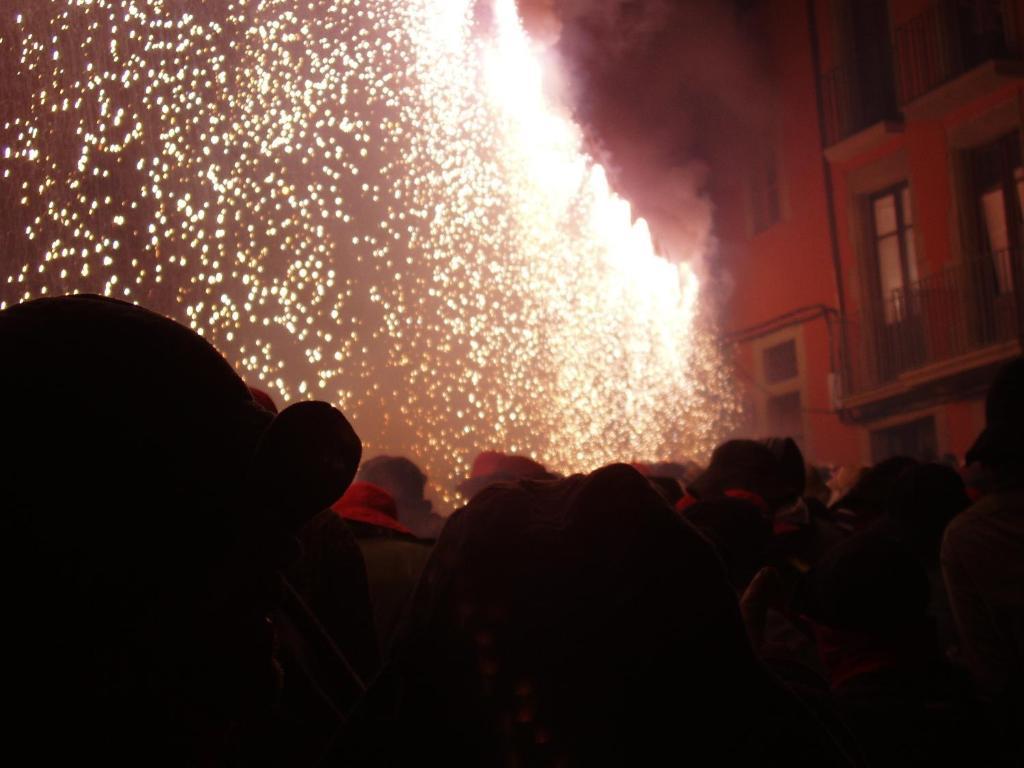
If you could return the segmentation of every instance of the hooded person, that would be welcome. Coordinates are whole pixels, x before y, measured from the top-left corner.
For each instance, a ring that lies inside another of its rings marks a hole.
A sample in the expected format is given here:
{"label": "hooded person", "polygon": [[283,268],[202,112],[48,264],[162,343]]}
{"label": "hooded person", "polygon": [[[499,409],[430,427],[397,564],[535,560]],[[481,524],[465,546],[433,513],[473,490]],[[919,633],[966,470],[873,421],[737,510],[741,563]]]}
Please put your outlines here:
{"label": "hooded person", "polygon": [[991,490],[946,526],[941,549],[941,567],[965,659],[982,694],[1010,704],[1016,711],[1016,730],[1024,725],[1024,578],[1024,358],[1017,358],[1003,367],[996,376],[986,397],[986,426],[966,456],[969,464],[980,464],[991,478]]}
{"label": "hooded person", "polygon": [[803,490],[803,476],[796,482],[795,473],[786,471],[779,455],[767,445],[758,441],[737,439],[725,442],[715,448],[707,469],[694,480],[687,488],[688,495],[676,507],[682,511],[687,505],[696,501],[725,497],[741,498],[755,504],[771,520],[776,512],[797,500]]}
{"label": "hooded person", "polygon": [[371,483],[358,481],[353,483],[342,497],[332,506],[332,510],[345,521],[354,534],[364,560],[380,655],[385,658],[408,606],[415,587],[431,551],[431,542],[417,537],[399,521],[396,502],[387,491]]}
{"label": "hooded person", "polygon": [[361,534],[377,535],[386,532],[414,538],[414,534],[398,520],[397,506],[393,497],[383,488],[364,481],[356,481],[348,488],[343,496],[332,505],[332,510],[339,515],[356,531]]}
{"label": "hooded person", "polygon": [[0,399],[6,406],[0,463],[3,599],[9,617],[2,645],[8,665],[4,735],[8,749],[46,764],[64,754],[110,764],[194,764],[216,761],[236,725],[255,709],[272,705],[280,690],[281,670],[274,657],[274,635],[269,620],[284,588],[278,570],[294,558],[296,530],[343,492],[354,475],[362,447],[342,414],[326,403],[300,403],[275,416],[256,406],[244,383],[212,346],[190,330],[142,308],[93,295],[34,300],[0,312],[0,357],[4,362]]}
{"label": "hooded person", "polygon": [[270,413],[275,415],[280,411],[270,394],[260,388],[249,385],[248,389],[256,404],[263,408]]}
{"label": "hooded person", "polygon": [[715,548],[722,560],[733,587],[739,592],[743,591],[763,565],[772,537],[772,526],[756,505],[743,499],[725,497],[691,504],[683,513],[685,519],[699,531]]}
{"label": "hooded person", "polygon": [[436,539],[446,519],[434,511],[432,502],[425,495],[427,477],[417,465],[406,457],[381,455],[365,461],[358,470],[356,480],[372,484],[386,491],[394,501],[398,521],[415,535],[423,539]]}
{"label": "hooded person", "polygon": [[[702,502],[722,501],[728,499],[746,502],[760,510],[769,532],[768,539],[757,550],[757,562],[768,567],[770,579],[756,578],[749,568],[754,562],[749,559],[743,571],[743,581],[751,583],[744,600],[764,589],[772,596],[770,600],[759,598],[747,601],[747,605],[759,604],[758,620],[748,622],[759,654],[775,666],[785,664],[813,676],[816,664],[812,645],[790,615],[806,565],[807,553],[815,545],[816,531],[809,523],[809,512],[806,506],[799,503],[805,486],[804,462],[800,449],[791,438],[774,438],[765,441],[730,440],[716,447],[706,471],[690,485],[688,494],[676,508],[684,515]],[[742,545],[750,548],[760,537],[751,529],[751,538]]]}
{"label": "hooded person", "polygon": [[942,537],[948,525],[971,504],[963,478],[952,468],[940,463],[924,463],[909,467],[895,480],[885,504],[886,525],[915,551],[929,570],[938,566]]}
{"label": "hooded person", "polygon": [[947,662],[938,641],[930,603],[930,588],[924,564],[915,551],[881,525],[847,539],[824,556],[808,576],[806,611],[813,626],[818,649],[829,678],[833,701],[861,744],[871,766],[992,765],[995,745],[972,696],[967,676]]}
{"label": "hooded person", "polygon": [[902,456],[894,456],[880,462],[860,473],[855,483],[830,508],[830,512],[838,527],[848,532],[853,533],[865,531],[884,516],[890,495],[897,482],[904,472],[918,465],[918,461],[910,457]]}
{"label": "hooded person", "polygon": [[955,470],[946,464],[926,463],[909,467],[896,480],[887,499],[885,519],[879,524],[907,545],[918,557],[926,569],[931,591],[931,609],[936,621],[937,633],[942,647],[950,652],[956,652],[958,642],[939,562],[941,542],[945,529],[954,518],[965,510],[971,503],[963,480]]}
{"label": "hooded person", "polygon": [[[318,513],[297,532],[300,555],[285,569],[291,610],[275,613],[280,640],[279,655],[290,670],[280,705],[265,717],[250,724],[249,733],[238,736],[241,746],[232,757],[235,762],[257,765],[316,763],[336,736],[341,724],[341,715],[365,692],[365,681],[372,679],[380,667],[380,654],[374,626],[366,566],[354,533],[328,508]],[[267,391],[251,385],[247,387],[256,404],[272,415],[280,413],[276,403]]]}
{"label": "hooded person", "polygon": [[557,476],[552,474],[540,463],[527,457],[492,451],[483,451],[476,456],[471,467],[470,476],[457,487],[459,491],[467,501],[472,499],[476,494],[493,484],[521,480],[542,480],[553,479]]}
{"label": "hooded person", "polygon": [[[675,762],[689,755],[714,755],[717,763],[741,765],[834,765],[847,763],[799,705],[780,688],[754,658],[745,635],[734,592],[712,547],[670,507],[641,475],[627,465],[612,465],[588,475],[541,482],[524,480],[491,486],[454,514],[441,535],[417,589],[409,625],[398,645],[390,676],[395,692],[390,718],[377,711],[364,732],[379,764],[405,765],[421,760],[456,766],[638,764]],[[402,733],[402,739],[386,739],[385,733]]]}
{"label": "hooded person", "polygon": [[716,447],[708,467],[687,489],[687,493],[675,507],[684,514],[687,507],[697,502],[726,498],[742,499],[756,506],[770,523],[774,535],[768,560],[779,566],[791,560],[801,560],[813,532],[810,528],[810,515],[801,498],[805,485],[803,458],[799,448],[791,438],[775,438],[764,442],[749,440],[730,440]]}
{"label": "hooded person", "polygon": [[777,460],[781,477],[796,498],[803,495],[806,488],[807,478],[807,469],[802,452],[793,437],[773,437],[763,441],[766,447],[770,450]]}
{"label": "hooded person", "polygon": [[640,462],[634,462],[629,465],[646,478],[670,505],[674,507],[684,496],[684,486],[681,478],[685,473],[684,465],[665,462],[652,463]]}

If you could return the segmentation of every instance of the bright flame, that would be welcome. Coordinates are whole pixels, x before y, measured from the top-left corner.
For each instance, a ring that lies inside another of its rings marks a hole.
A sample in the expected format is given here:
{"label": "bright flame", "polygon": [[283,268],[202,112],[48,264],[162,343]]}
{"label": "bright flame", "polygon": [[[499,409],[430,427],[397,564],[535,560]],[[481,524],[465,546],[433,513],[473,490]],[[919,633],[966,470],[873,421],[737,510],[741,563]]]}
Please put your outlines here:
{"label": "bright flame", "polygon": [[190,8],[160,0],[5,0],[0,25],[0,184],[8,209],[0,306],[44,294],[88,290],[135,300],[178,317],[216,344],[248,379],[288,399],[311,396],[336,402],[352,417],[369,453],[398,452],[409,455],[450,488],[483,447],[530,453],[559,471],[587,469],[608,461],[693,456],[706,452],[737,411],[728,376],[700,319],[698,278],[690,268],[658,257],[645,224],[609,189],[604,171],[583,149],[579,127],[545,93],[543,56],[524,32],[513,0],[491,0],[490,14],[478,14],[475,0],[229,0]]}

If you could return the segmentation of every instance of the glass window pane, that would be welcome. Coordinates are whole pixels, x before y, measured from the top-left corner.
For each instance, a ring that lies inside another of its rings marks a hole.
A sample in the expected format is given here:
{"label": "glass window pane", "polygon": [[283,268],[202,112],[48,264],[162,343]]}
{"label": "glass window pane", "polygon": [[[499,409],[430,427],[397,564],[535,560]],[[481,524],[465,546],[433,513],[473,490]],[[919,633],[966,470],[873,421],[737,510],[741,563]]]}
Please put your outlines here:
{"label": "glass window pane", "polygon": [[895,232],[897,227],[895,195],[891,193],[874,200],[873,205],[875,232],[877,236],[881,236]]}
{"label": "glass window pane", "polygon": [[1006,250],[1009,244],[1006,218],[1005,218],[1004,195],[1002,189],[996,189],[981,195],[981,203],[985,226],[990,252],[996,252]]}
{"label": "glass window pane", "polygon": [[892,235],[881,239],[877,242],[881,290],[886,321],[892,323],[902,319],[902,290],[904,286],[900,255],[899,239],[898,235]]}
{"label": "glass window pane", "polygon": [[1019,166],[1014,169],[1014,176],[1017,195],[1018,206],[1022,219],[1024,219],[1024,168]]}
{"label": "glass window pane", "polygon": [[996,275],[997,289],[1000,294],[1006,294],[1012,292],[1013,286],[1013,279],[1011,257],[1010,251],[996,251],[992,255],[993,263]]}
{"label": "glass window pane", "polygon": [[901,191],[901,214],[902,212],[904,226],[911,226],[913,223],[913,214],[909,186],[904,186]]}
{"label": "glass window pane", "polygon": [[907,276],[910,284],[915,284],[919,282],[919,274],[917,265],[914,234],[914,230],[908,227],[904,231],[904,243],[907,265]]}
{"label": "glass window pane", "polygon": [[763,355],[764,377],[767,383],[776,383],[796,378],[798,374],[798,362],[796,354],[795,342],[790,340],[765,349]]}

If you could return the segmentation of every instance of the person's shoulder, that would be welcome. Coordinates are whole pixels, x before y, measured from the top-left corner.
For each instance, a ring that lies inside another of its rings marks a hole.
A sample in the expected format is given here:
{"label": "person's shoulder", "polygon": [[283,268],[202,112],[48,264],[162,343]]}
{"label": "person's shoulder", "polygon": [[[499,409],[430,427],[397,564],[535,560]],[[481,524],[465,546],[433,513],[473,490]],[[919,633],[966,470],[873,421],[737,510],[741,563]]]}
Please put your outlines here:
{"label": "person's shoulder", "polygon": [[1024,489],[1014,489],[993,492],[982,497],[968,508],[963,514],[956,517],[953,522],[957,522],[959,518],[963,517],[965,521],[983,520],[987,518],[1024,515]]}
{"label": "person's shoulder", "polygon": [[950,521],[944,534],[942,548],[944,556],[957,548],[958,544],[965,543],[980,537],[988,538],[997,529],[1005,533],[1007,526],[1014,530],[1019,528],[1024,535],[1024,491],[1015,490],[990,493],[977,501]]}
{"label": "person's shoulder", "polygon": [[[948,532],[970,527],[983,521],[987,518],[1000,513],[1012,503],[1012,499],[1007,494],[995,492],[987,494],[973,503],[966,509],[952,519],[947,527]],[[1024,496],[1018,495],[1017,505],[1024,505]]]}
{"label": "person's shoulder", "polygon": [[992,501],[990,496],[986,496],[973,503],[970,507],[954,517],[948,524],[942,537],[941,552],[942,559],[946,561],[955,556],[967,540],[972,538],[979,527],[984,528],[986,524],[986,519],[991,513]]}

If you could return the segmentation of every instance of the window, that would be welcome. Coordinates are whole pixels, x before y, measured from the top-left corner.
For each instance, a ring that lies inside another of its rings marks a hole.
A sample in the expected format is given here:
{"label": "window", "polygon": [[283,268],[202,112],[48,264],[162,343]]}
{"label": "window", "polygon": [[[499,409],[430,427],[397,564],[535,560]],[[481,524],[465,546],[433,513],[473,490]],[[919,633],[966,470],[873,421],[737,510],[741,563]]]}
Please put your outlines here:
{"label": "window", "polygon": [[804,449],[804,410],[801,390],[800,367],[796,338],[791,338],[761,348],[760,388],[763,394],[760,429],[767,436],[790,436]]}
{"label": "window", "polygon": [[870,198],[872,230],[881,298],[882,311],[886,324],[891,325],[903,321],[909,313],[908,298],[910,289],[918,280],[918,276],[913,231],[913,218],[909,187],[905,182],[874,195]]}
{"label": "window", "polygon": [[751,179],[751,220],[754,233],[762,232],[780,221],[781,215],[779,180],[775,149],[766,141],[757,155]]}
{"label": "window", "polygon": [[1012,255],[1020,250],[1021,238],[1021,224],[1024,211],[1024,170],[1021,166],[1021,154],[1019,134],[1013,131],[991,143],[971,150],[969,160],[978,225],[978,241],[984,254],[982,262],[992,273],[992,283],[997,294],[1007,294],[1013,291]]}
{"label": "window", "polygon": [[766,383],[773,384],[796,378],[798,374],[798,366],[795,341],[791,339],[780,344],[775,345],[764,350],[763,357],[764,376]]}
{"label": "window", "polygon": [[870,436],[873,461],[878,462],[894,456],[908,456],[923,461],[934,461],[938,455],[938,446],[934,416],[929,416],[901,424],[872,431]]}
{"label": "window", "polygon": [[766,423],[768,434],[775,436],[786,436],[791,437],[803,448],[803,412],[801,396],[799,391],[793,391],[785,394],[768,397],[766,401]]}
{"label": "window", "polygon": [[846,60],[850,81],[847,87],[859,103],[858,107],[862,117],[861,128],[896,114],[895,82],[893,76],[892,52],[890,42],[889,0],[845,0],[845,19],[840,24],[841,35],[845,38]]}
{"label": "window", "polygon": [[1007,43],[1007,24],[1005,3],[1000,0],[961,0],[957,5],[956,9],[961,49],[965,69],[972,67],[988,59],[1004,57],[1010,52]]}

